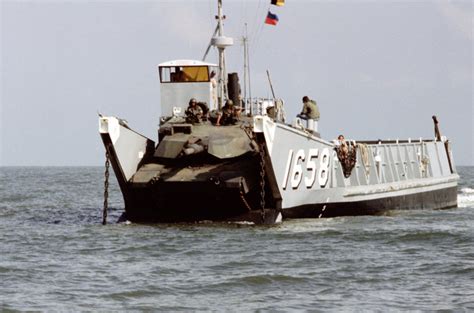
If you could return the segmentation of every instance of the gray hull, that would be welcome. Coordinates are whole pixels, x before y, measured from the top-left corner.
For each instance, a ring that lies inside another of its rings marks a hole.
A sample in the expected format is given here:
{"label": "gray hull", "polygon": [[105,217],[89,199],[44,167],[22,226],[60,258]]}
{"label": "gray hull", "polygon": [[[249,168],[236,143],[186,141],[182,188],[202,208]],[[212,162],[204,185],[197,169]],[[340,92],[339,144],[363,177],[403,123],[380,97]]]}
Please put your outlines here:
{"label": "gray hull", "polygon": [[[109,155],[124,197],[126,218],[133,221],[148,222],[186,222],[206,220],[225,221],[250,221],[256,223],[271,223],[278,219],[281,213],[284,218],[313,218],[352,215],[379,214],[396,209],[439,209],[457,206],[457,182],[459,178],[449,158],[450,151],[442,141],[425,140],[414,142],[360,142],[358,148],[366,153],[358,153],[355,165],[349,177],[345,177],[342,165],[336,154],[334,144],[323,140],[306,131],[273,121],[267,117],[255,117],[251,132],[244,133],[244,124],[217,129],[211,125],[195,127],[184,141],[189,143],[191,137],[206,140],[205,151],[195,155],[183,155],[181,148],[183,134],[166,133],[156,148],[154,142],[118,124],[118,135],[105,126],[101,127],[101,135]],[[113,118],[106,118],[101,124],[114,124]],[[239,149],[228,148],[237,145]]]}
{"label": "gray hull", "polygon": [[365,154],[357,153],[356,163],[349,176],[345,178],[342,164],[336,155],[335,144],[320,139],[302,130],[298,130],[286,125],[274,122],[266,117],[256,118],[254,131],[264,134],[271,162],[275,193],[281,195],[283,215],[289,217],[326,216],[372,214],[394,209],[448,208],[457,206],[456,188],[459,177],[455,172],[450,157],[450,152],[442,141],[425,140],[398,142],[358,142],[358,152],[363,146]]}
{"label": "gray hull", "polygon": [[410,210],[433,209],[443,209],[457,207],[457,186],[453,187],[441,188],[430,191],[424,191],[408,193],[397,196],[388,196],[375,199],[370,199],[352,202],[329,203],[321,204],[307,204],[285,209],[283,212],[283,218],[315,218],[345,216],[368,215],[376,215],[385,214],[389,211],[396,210]]}

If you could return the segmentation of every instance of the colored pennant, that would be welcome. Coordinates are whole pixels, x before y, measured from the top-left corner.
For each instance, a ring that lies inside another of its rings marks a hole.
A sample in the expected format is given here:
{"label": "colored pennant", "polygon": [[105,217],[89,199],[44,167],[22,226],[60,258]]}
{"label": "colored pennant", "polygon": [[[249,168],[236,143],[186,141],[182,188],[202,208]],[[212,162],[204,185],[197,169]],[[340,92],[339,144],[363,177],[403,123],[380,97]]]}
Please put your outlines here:
{"label": "colored pennant", "polygon": [[284,0],[271,0],[271,4],[273,5],[280,6],[284,6]]}
{"label": "colored pennant", "polygon": [[279,20],[277,15],[276,14],[272,14],[269,10],[266,18],[265,21],[266,24],[273,25],[277,25],[277,24]]}

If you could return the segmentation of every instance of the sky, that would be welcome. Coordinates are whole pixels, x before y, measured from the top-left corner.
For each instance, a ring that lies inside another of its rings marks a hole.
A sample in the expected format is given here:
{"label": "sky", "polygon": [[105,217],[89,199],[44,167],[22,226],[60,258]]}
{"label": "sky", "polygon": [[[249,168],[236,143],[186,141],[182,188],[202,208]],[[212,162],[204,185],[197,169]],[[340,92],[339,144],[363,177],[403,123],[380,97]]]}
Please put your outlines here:
{"label": "sky", "polygon": [[[331,140],[341,133],[352,139],[434,138],[432,115],[438,115],[441,132],[452,141],[455,164],[460,165],[474,165],[473,36],[473,6],[471,1],[331,1],[287,0],[284,7],[269,6],[270,0],[238,1],[224,1],[225,35],[234,37],[236,45],[227,49],[228,72],[243,73],[243,51],[240,38],[244,35],[246,22],[249,39],[252,96],[271,97],[266,70],[270,72],[276,96],[285,100],[287,119],[291,120],[301,109],[301,99],[305,94],[317,101],[321,112],[319,129],[323,138]],[[217,0],[183,1],[0,1],[1,31],[0,69],[0,166],[80,166],[103,165],[105,152],[98,131],[97,112],[126,119],[132,128],[156,141],[160,112],[160,97],[157,64],[174,59],[201,59],[214,29]],[[269,9],[280,18],[277,26],[263,25],[264,19]],[[217,54],[213,50],[206,61],[217,63]]]}

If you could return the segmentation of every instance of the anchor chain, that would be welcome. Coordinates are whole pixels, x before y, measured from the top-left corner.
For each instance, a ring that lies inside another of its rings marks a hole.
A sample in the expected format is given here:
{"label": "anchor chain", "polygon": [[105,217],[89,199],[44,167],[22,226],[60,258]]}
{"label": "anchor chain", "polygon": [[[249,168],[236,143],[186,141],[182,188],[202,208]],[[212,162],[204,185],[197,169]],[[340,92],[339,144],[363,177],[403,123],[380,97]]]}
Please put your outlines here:
{"label": "anchor chain", "polygon": [[259,150],[260,156],[260,176],[261,180],[260,181],[261,189],[260,193],[261,199],[260,198],[261,211],[262,221],[266,220],[265,219],[265,162],[264,143],[260,144],[260,152]]}
{"label": "anchor chain", "polygon": [[104,176],[105,176],[104,183],[104,197],[103,212],[103,216],[102,225],[106,225],[107,221],[108,200],[108,196],[109,178],[109,165],[110,167],[109,159],[109,155],[107,150],[106,153],[105,171]]}
{"label": "anchor chain", "polygon": [[248,211],[252,211],[252,208],[251,207],[245,198],[244,191],[243,192],[242,183],[240,186],[240,197],[243,203],[248,210]]}

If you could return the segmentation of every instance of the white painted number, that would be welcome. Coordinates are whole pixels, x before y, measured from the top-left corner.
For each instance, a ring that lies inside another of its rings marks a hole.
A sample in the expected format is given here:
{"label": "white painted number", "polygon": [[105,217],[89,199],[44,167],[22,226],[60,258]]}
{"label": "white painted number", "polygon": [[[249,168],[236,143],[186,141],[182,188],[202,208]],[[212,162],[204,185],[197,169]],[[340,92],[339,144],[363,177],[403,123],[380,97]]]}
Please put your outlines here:
{"label": "white painted number", "polygon": [[328,148],[324,148],[321,155],[321,159],[319,173],[318,178],[320,186],[324,188],[326,185],[328,181],[329,175],[329,152]]}
{"label": "white painted number", "polygon": [[300,159],[303,163],[305,159],[304,150],[298,150],[296,154],[295,159],[293,165],[293,171],[291,177],[291,186],[293,189],[297,189],[301,181],[302,177],[303,172],[302,174],[303,169],[301,164]]}
{"label": "white painted number", "polygon": [[312,159],[318,157],[318,149],[310,149],[307,161],[307,163],[306,167],[307,171],[310,171],[310,177],[305,177],[305,184],[307,188],[311,188],[313,185],[315,181],[316,177],[316,162]]}
{"label": "white painted number", "polygon": [[283,183],[282,185],[284,190],[286,189],[287,185],[288,179],[291,163],[293,156],[293,151],[294,150],[290,149],[288,154],[287,165],[286,163],[284,178]]}
{"label": "white painted number", "polygon": [[[305,152],[302,148],[295,153],[293,150],[289,150],[282,186],[285,191],[288,184],[288,180],[290,180],[291,189],[298,189],[304,176],[304,183],[307,189],[312,188],[317,178],[319,186],[322,188],[326,187],[329,177],[330,154],[328,148],[324,148],[320,155],[318,149],[314,148],[308,150],[308,154],[307,158]],[[319,168],[317,168],[317,161],[318,157],[320,159],[319,164]],[[302,168],[306,159],[305,170]]]}

